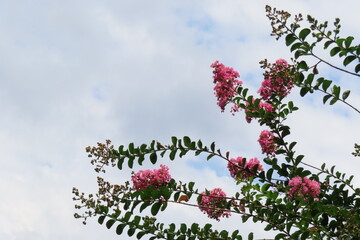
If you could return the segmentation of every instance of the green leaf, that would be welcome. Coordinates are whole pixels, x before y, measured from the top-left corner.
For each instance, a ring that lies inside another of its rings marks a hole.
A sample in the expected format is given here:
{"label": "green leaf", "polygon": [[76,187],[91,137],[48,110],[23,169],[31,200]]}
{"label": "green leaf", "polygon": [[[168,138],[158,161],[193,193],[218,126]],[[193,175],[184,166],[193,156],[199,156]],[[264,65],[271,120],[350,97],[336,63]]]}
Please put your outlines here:
{"label": "green leaf", "polygon": [[220,233],[220,237],[223,239],[228,239],[228,232],[226,230],[222,230]]}
{"label": "green leaf", "polygon": [[123,154],[124,151],[123,150],[124,146],[122,145],[120,145],[118,149],[119,152],[122,156]]}
{"label": "green leaf", "polygon": [[197,145],[199,149],[202,149],[203,144],[202,144],[201,140],[198,140]]}
{"label": "green leaf", "polygon": [[154,203],[151,208],[151,214],[154,216],[158,213],[162,204],[162,202],[160,201],[158,201]]}
{"label": "green leaf", "polygon": [[327,90],[330,85],[331,85],[332,81],[328,80],[324,80],[322,84],[322,88],[325,92]]}
{"label": "green leaf", "polygon": [[263,184],[261,188],[261,192],[266,193],[264,192],[268,192],[266,191],[270,188],[270,184],[264,183],[266,184]]}
{"label": "green leaf", "polygon": [[123,230],[126,226],[126,224],[119,224],[116,229],[116,233],[119,235],[121,235],[123,231]]}
{"label": "green leaf", "polygon": [[350,47],[352,42],[354,39],[354,37],[350,36],[346,38],[345,41],[345,47],[348,48]]}
{"label": "green leaf", "polygon": [[336,42],[339,47],[342,47],[343,43],[343,42],[346,40],[342,38],[338,38],[337,37]]}
{"label": "green leaf", "polygon": [[336,166],[332,166],[330,170],[330,171],[333,175],[335,167]]}
{"label": "green leaf", "polygon": [[150,144],[150,147],[148,147],[152,150],[156,149],[155,148],[155,145],[156,141],[154,140],[152,140]]}
{"label": "green leaf", "polygon": [[117,165],[118,169],[122,170],[122,166],[124,162],[124,157],[123,157],[119,158],[119,159],[117,163]]}
{"label": "green leaf", "polygon": [[106,227],[109,229],[112,227],[115,222],[115,220],[113,219],[111,219],[106,222]]}
{"label": "green leaf", "polygon": [[287,235],[283,233],[280,233],[275,236],[275,240],[285,239],[283,238],[287,237]]}
{"label": "green leaf", "polygon": [[204,232],[206,235],[211,228],[212,226],[212,224],[207,223],[207,225],[206,223],[204,227],[203,230],[204,228]]}
{"label": "green leaf", "polygon": [[305,78],[303,73],[299,72],[299,73],[295,75],[295,78],[297,82],[302,83],[304,81],[304,77]]}
{"label": "green leaf", "polygon": [[180,192],[176,192],[174,195],[174,200],[175,202],[178,201],[178,200],[180,196]]}
{"label": "green leaf", "polygon": [[189,182],[188,186],[190,191],[193,191],[193,189],[195,182]]}
{"label": "green leaf", "polygon": [[242,93],[242,95],[245,99],[248,91],[248,90],[249,89],[245,88]]}
{"label": "green leaf", "polygon": [[236,230],[232,233],[231,238],[234,239],[238,236],[239,230]]}
{"label": "green leaf", "polygon": [[270,182],[272,179],[272,175],[274,170],[275,169],[271,168],[266,172],[266,177]]}
{"label": "green leaf", "polygon": [[161,192],[158,190],[153,189],[153,186],[147,186],[151,188],[151,190],[150,194],[153,199],[157,199],[161,197]]}
{"label": "green leaf", "polygon": [[134,143],[130,143],[129,146],[129,152],[133,154],[134,152]]}
{"label": "green leaf", "polygon": [[139,222],[140,222],[141,218],[140,216],[135,216],[133,221],[131,222],[136,226],[138,226]]}
{"label": "green leaf", "polygon": [[174,232],[176,227],[174,223],[171,223],[169,226],[169,232]]}
{"label": "green leaf", "polygon": [[305,84],[310,85],[312,84],[314,78],[314,74],[309,74],[305,82]]}
{"label": "green leaf", "polygon": [[332,48],[330,52],[330,56],[334,56],[335,55],[341,50],[340,47],[336,46],[337,47]]}
{"label": "green leaf", "polygon": [[296,43],[295,43],[291,46],[290,51],[293,52],[295,50],[300,48],[302,44],[303,43],[298,42]]}
{"label": "green leaf", "polygon": [[242,221],[244,223],[251,217],[247,215],[243,215],[242,217],[241,215]]}
{"label": "green leaf", "polygon": [[323,97],[323,103],[325,104],[327,101],[329,99],[333,96],[329,94]]}
{"label": "green leaf", "polygon": [[150,202],[149,201],[145,201],[141,206],[139,211],[141,212],[150,205]]}
{"label": "green leaf", "polygon": [[136,230],[135,228],[129,228],[127,233],[129,237],[130,236],[131,238],[132,234],[133,236]]}
{"label": "green leaf", "polygon": [[357,73],[360,72],[360,64],[358,64],[355,68],[355,72]]}
{"label": "green leaf", "polygon": [[308,67],[306,62],[305,61],[301,61],[298,65],[298,69],[301,69],[308,70]]}
{"label": "green leaf", "polygon": [[293,34],[288,34],[285,39],[286,43],[286,46],[289,46],[290,45],[297,39],[295,35]]}
{"label": "green leaf", "polygon": [[292,101],[289,101],[288,104],[289,109],[292,110],[294,106]]}
{"label": "green leaf", "polygon": [[325,78],[321,77],[319,78],[318,78],[314,87],[315,90],[317,90],[319,86],[323,83],[324,79]]}
{"label": "green leaf", "polygon": [[215,152],[215,142],[212,142],[210,146],[211,151],[214,152]]}
{"label": "green leaf", "polygon": [[167,201],[162,201],[162,205],[160,209],[161,211],[165,211],[167,207],[168,203]]}
{"label": "green leaf", "polygon": [[146,233],[145,231],[140,231],[142,232],[138,232],[136,236],[137,239],[141,239]]}
{"label": "green leaf", "polygon": [[295,160],[295,165],[297,165],[301,162],[304,157],[304,155],[299,155]]}
{"label": "green leaf", "polygon": [[324,49],[326,49],[333,43],[335,42],[331,40],[328,41],[326,41],[324,45]]}
{"label": "green leaf", "polygon": [[187,147],[189,147],[191,143],[191,139],[187,136],[184,136],[183,139],[184,145]]}
{"label": "green leaf", "polygon": [[340,91],[340,86],[334,85],[332,89],[331,90],[332,94],[333,93],[338,99],[340,94],[341,89]]}
{"label": "green leaf", "polygon": [[185,240],[186,239],[186,235],[181,235],[176,239],[179,240]]}
{"label": "green leaf", "polygon": [[330,101],[330,105],[332,105],[336,103],[339,99],[336,97],[335,97]]}
{"label": "green leaf", "polygon": [[301,173],[301,177],[305,177],[311,175],[311,172],[309,170],[305,170]]}
{"label": "green leaf", "polygon": [[104,221],[106,217],[107,216],[103,215],[98,218],[98,222],[99,224],[103,224]]}
{"label": "green leaf", "polygon": [[132,214],[130,213],[132,212],[126,212],[125,216],[123,217],[122,221],[127,222],[130,218]]}
{"label": "green leaf", "polygon": [[343,92],[342,97],[343,100],[346,100],[350,94],[350,90],[347,90]]}
{"label": "green leaf", "polygon": [[301,87],[300,94],[303,98],[309,91],[310,90],[306,87],[303,87],[302,89]]}
{"label": "green leaf", "polygon": [[175,149],[171,151],[169,155],[170,160],[174,160],[176,156],[177,150],[178,149]]}
{"label": "green leaf", "polygon": [[340,51],[339,56],[340,58],[348,54],[348,51],[344,49]]}
{"label": "green leaf", "polygon": [[157,160],[157,156],[156,152],[154,152],[150,154],[150,159],[151,163],[155,164]]}
{"label": "green leaf", "polygon": [[141,152],[146,152],[147,148],[147,145],[146,144],[142,144],[140,147]]}
{"label": "green leaf", "polygon": [[300,239],[302,240],[306,240],[309,236],[310,233],[307,231],[306,231],[302,234]]}
{"label": "green leaf", "polygon": [[175,147],[177,144],[177,138],[174,136],[171,137],[172,143]]}
{"label": "green leaf", "polygon": [[344,59],[343,64],[345,66],[346,66],[351,63],[351,62],[357,58],[356,56],[350,55],[352,56],[348,56]]}
{"label": "green leaf", "polygon": [[293,142],[289,145],[289,149],[292,150],[297,143],[298,142]]}
{"label": "green leaf", "polygon": [[297,50],[294,55],[295,59],[297,59],[301,56],[305,54],[305,52],[301,50]]}
{"label": "green leaf", "polygon": [[181,233],[186,233],[187,228],[186,224],[183,223],[180,225],[180,229]]}
{"label": "green leaf", "polygon": [[311,30],[307,28],[306,28],[302,30],[301,30],[299,34],[299,38],[303,40],[305,40],[306,37],[310,34]]}
{"label": "green leaf", "polygon": [[139,155],[138,158],[138,165],[139,163],[140,167],[145,159],[144,155]]}
{"label": "green leaf", "polygon": [[130,169],[132,169],[134,162],[134,157],[132,156],[130,157],[129,157],[128,161],[128,165]]}
{"label": "green leaf", "polygon": [[253,233],[251,231],[248,236],[248,240],[253,240]]}
{"label": "green leaf", "polygon": [[167,187],[163,187],[162,189],[161,187],[161,194],[167,201],[171,196],[171,192],[170,191]]}
{"label": "green leaf", "polygon": [[199,233],[198,232],[198,230],[199,224],[195,223],[194,222],[191,226],[191,232],[195,234]]}

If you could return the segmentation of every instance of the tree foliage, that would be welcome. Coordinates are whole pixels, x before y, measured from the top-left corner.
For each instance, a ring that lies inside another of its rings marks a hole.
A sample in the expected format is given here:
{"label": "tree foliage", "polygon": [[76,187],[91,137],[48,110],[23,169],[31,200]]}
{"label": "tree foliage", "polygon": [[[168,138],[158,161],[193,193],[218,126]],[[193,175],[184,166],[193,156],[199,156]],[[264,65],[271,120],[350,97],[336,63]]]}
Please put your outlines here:
{"label": "tree foliage", "polygon": [[[311,16],[307,16],[308,27],[302,27],[303,18],[301,14],[296,15],[292,21],[289,13],[266,6],[266,12],[272,27],[272,35],[279,39],[284,37],[286,45],[294,55],[291,64],[282,59],[270,64],[266,59],[259,63],[264,70],[264,81],[259,90],[261,97],[253,96],[238,78],[239,74],[233,69],[225,66],[217,61],[213,64],[215,90],[220,108],[224,112],[226,105],[232,105],[231,112],[238,115],[242,109],[248,122],[255,120],[262,126],[268,128],[260,134],[259,142],[265,156],[262,160],[239,157],[231,158],[229,152],[218,149],[215,143],[206,144],[197,139],[171,137],[168,143],[161,143],[155,140],[138,146],[132,143],[114,148],[110,140],[86,149],[97,173],[105,172],[107,167],[115,167],[121,170],[139,165],[146,161],[156,164],[161,158],[173,160],[192,154],[205,156],[207,160],[218,158],[226,161],[231,175],[240,187],[240,191],[233,196],[227,196],[221,189],[203,190],[197,189],[194,182],[185,183],[171,178],[166,167],[156,170],[147,170],[133,173],[132,181],[119,185],[110,183],[98,176],[98,193],[86,195],[74,187],[73,192],[77,210],[82,208],[82,213],[76,213],[74,217],[86,220],[90,217],[97,217],[98,223],[114,229],[117,235],[126,234],[137,239],[147,236],[151,239],[250,239],[254,239],[253,233],[243,237],[238,230],[232,232],[214,229],[210,223],[203,225],[188,222],[179,225],[159,222],[155,216],[161,211],[166,211],[169,204],[179,204],[197,208],[217,220],[237,214],[241,215],[243,223],[249,220],[266,223],[265,231],[276,231],[275,239],[360,239],[360,189],[352,184],[353,177],[337,171],[334,166],[314,166],[306,162],[306,158],[296,150],[296,142],[287,140],[292,131],[286,122],[288,116],[299,109],[292,101],[287,101],[286,97],[294,87],[299,87],[301,96],[316,92],[323,94],[323,104],[329,101],[330,105],[341,102],[360,114],[358,109],[347,101],[350,92],[321,75],[321,66],[327,65],[345,74],[360,77],[360,45],[354,45],[354,36],[340,37],[340,20],[336,18],[333,29],[329,29],[328,22],[320,23]],[[336,66],[318,55],[319,48],[328,52],[330,58],[340,58],[343,66]],[[354,156],[359,156],[359,145],[355,144]],[[151,216],[140,215],[146,209],[150,210]],[[268,170],[262,170],[263,163]],[[141,184],[135,185],[135,179]],[[309,65],[312,60],[315,64]]]}

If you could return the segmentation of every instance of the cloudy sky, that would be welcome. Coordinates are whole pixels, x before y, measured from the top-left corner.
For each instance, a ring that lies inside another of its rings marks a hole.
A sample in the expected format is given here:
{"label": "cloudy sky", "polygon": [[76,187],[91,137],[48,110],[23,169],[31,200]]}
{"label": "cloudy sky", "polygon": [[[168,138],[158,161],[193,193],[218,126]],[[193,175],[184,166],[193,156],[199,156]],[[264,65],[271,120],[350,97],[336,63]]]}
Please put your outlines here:
{"label": "cloudy sky", "polygon": [[[190,136],[195,139],[201,138],[205,144],[214,141],[225,151],[230,150],[233,156],[262,157],[257,141],[261,129],[256,123],[246,124],[243,112],[234,117],[229,113],[221,113],[213,95],[210,63],[218,60],[238,70],[245,85],[255,93],[263,78],[258,62],[267,57],[271,62],[281,57],[290,60],[291,56],[282,39],[278,42],[268,34],[271,30],[263,8],[267,3],[295,14],[301,12],[332,22],[336,16],[342,19],[343,36],[353,35],[358,45],[360,37],[358,10],[360,6],[358,0],[350,0],[343,4],[333,1],[237,1],[233,0],[217,1],[100,1],[96,0],[12,1],[0,0],[0,106],[2,111],[0,122],[1,167],[0,172],[0,240],[28,240],[119,239],[114,230],[108,230],[93,219],[85,226],[73,217],[74,211],[71,190],[74,185],[86,192],[96,192],[96,176],[83,149],[87,146],[110,138],[116,146],[133,142],[137,144],[146,143],[154,139],[167,143],[171,136]],[[301,99],[295,89],[290,97],[301,108],[287,121],[292,127],[291,140],[298,141],[297,152],[305,154],[307,162],[319,166],[324,162],[337,165],[338,169],[356,175],[355,182],[360,186],[360,162],[351,155],[355,141],[360,143],[360,115],[341,104],[330,107],[321,103],[321,93]],[[238,189],[225,169],[226,163],[214,157],[210,162],[190,156],[171,162],[164,158],[162,163],[169,164],[173,178],[185,181],[196,181],[199,189],[221,187],[230,195]],[[159,215],[160,219],[167,222],[187,222],[198,221],[204,223],[209,219],[196,209],[174,206],[165,214]],[[353,90],[348,100],[360,108],[360,80],[322,67],[320,71],[344,86]],[[211,221],[214,225],[232,230],[238,229],[245,234],[253,230],[256,237],[272,237],[272,233],[260,231],[257,225],[241,223],[240,216],[234,216],[219,223]],[[121,183],[129,178],[131,172],[114,170],[105,175],[115,183]]]}

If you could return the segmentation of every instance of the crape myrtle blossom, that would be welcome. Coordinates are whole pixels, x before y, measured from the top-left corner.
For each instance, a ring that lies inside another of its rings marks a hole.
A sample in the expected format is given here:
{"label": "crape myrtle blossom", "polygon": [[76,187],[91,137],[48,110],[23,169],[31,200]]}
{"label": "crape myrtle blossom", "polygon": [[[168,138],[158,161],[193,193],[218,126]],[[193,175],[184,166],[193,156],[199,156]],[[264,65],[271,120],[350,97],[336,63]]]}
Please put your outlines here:
{"label": "crape myrtle blossom", "polygon": [[[263,171],[263,168],[260,162],[257,158],[253,158],[247,161],[246,161],[241,157],[236,157],[238,158],[233,158],[229,161],[227,166],[231,176],[236,179],[247,179],[251,177],[255,176],[256,172],[259,171]],[[256,168],[257,165],[257,170]]]}
{"label": "crape myrtle blossom", "polygon": [[[213,77],[215,86],[214,89],[214,93],[216,96],[218,101],[218,105],[221,109],[223,113],[225,107],[233,98],[236,94],[236,91],[239,86],[241,86],[242,82],[236,78],[240,77],[240,74],[231,67],[227,67],[223,64],[216,61],[210,66],[215,69],[213,71],[214,76]],[[238,110],[236,106],[234,106],[231,111],[236,111]]]}
{"label": "crape myrtle blossom", "polygon": [[278,59],[275,64],[269,66],[271,71],[266,71],[264,74],[265,79],[263,80],[262,85],[257,92],[261,95],[262,99],[267,100],[275,96],[283,97],[287,96],[290,92],[294,85],[293,83],[294,81],[292,77],[290,72],[291,68],[287,61],[283,59]]}
{"label": "crape myrtle blossom", "polygon": [[226,193],[221,190],[223,189],[219,188],[215,188],[208,192],[208,195],[205,191],[201,193],[201,200],[198,204],[201,211],[207,214],[209,218],[216,219],[218,222],[220,217],[228,217],[231,215],[229,211],[225,210],[222,206],[225,206],[226,200]]}
{"label": "crape myrtle blossom", "polygon": [[140,170],[140,171],[136,173],[132,173],[132,175],[131,179],[133,183],[133,189],[136,190],[144,190],[150,185],[157,189],[171,180],[171,176],[169,173],[169,168],[165,165],[160,165],[160,169],[148,170]]}
{"label": "crape myrtle blossom", "polygon": [[277,145],[274,141],[274,134],[271,132],[267,130],[263,130],[260,134],[258,141],[261,147],[263,155],[264,153],[267,154],[268,156],[270,155],[274,155]]}
{"label": "crape myrtle blossom", "polygon": [[[266,113],[270,113],[274,111],[273,106],[269,103],[260,101],[258,105],[258,109],[264,109]],[[246,115],[246,117],[245,117],[247,122],[249,123],[251,122],[253,118],[256,118],[253,116]],[[245,112],[256,112],[256,110],[254,110],[246,109]],[[247,108],[250,105],[247,101],[246,106]],[[255,102],[254,98],[253,100],[252,99],[253,103]]]}
{"label": "crape myrtle blossom", "polygon": [[288,197],[291,199],[298,197],[306,199],[315,198],[313,199],[318,200],[317,196],[320,194],[320,188],[321,186],[319,182],[312,180],[309,179],[305,177],[304,178],[300,177],[293,177],[289,182],[288,186],[290,186],[291,187],[288,193]]}

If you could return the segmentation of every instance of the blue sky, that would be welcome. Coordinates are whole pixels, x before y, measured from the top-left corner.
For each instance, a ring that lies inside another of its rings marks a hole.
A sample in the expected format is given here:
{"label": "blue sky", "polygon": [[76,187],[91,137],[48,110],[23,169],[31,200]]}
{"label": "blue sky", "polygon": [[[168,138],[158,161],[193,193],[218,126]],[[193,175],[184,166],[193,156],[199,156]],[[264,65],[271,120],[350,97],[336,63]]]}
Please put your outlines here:
{"label": "blue sky", "polygon": [[[213,94],[211,62],[219,60],[239,71],[243,82],[255,93],[262,81],[262,74],[258,62],[267,57],[271,62],[281,57],[289,60],[291,56],[282,39],[278,42],[270,36],[270,27],[263,8],[268,1],[150,1],[0,1],[0,106],[2,110],[0,133],[1,152],[0,187],[2,198],[0,202],[0,240],[27,240],[118,239],[114,231],[109,230],[93,221],[84,226],[72,216],[74,212],[71,190],[74,185],[86,192],[96,191],[96,176],[83,149],[109,138],[117,145],[133,142],[139,144],[156,139],[166,143],[174,135],[179,137],[187,135],[207,143],[215,142],[225,151],[231,151],[232,156],[262,157],[257,141],[261,128],[255,123],[247,124],[242,113],[234,117],[229,113],[221,113]],[[340,103],[332,107],[322,105],[320,94],[301,99],[295,89],[289,99],[294,101],[301,109],[288,119],[292,129],[291,140],[298,140],[297,151],[305,154],[306,161],[319,166],[323,162],[337,166],[339,170],[358,175],[360,164],[351,155],[354,142],[359,142],[359,116]],[[186,181],[196,181],[199,189],[221,187],[230,195],[238,188],[226,172],[226,163],[214,158],[206,168],[204,159],[190,156],[171,162],[161,162],[170,166],[172,177]],[[332,22],[335,17],[341,17],[343,35],[352,34],[359,44],[358,10],[360,5],[357,0],[352,0],[339,5],[337,1],[282,1],[271,1],[271,5],[294,13],[302,12]],[[167,214],[158,216],[165,221],[182,222],[190,219],[204,223],[209,220],[199,211],[173,206]],[[348,101],[360,107],[360,91],[358,79],[341,74],[334,74],[324,67],[324,74],[332,76],[347,89],[353,89]],[[273,233],[263,232],[254,224],[242,224],[238,215],[219,223],[211,222],[221,228],[239,229],[245,233],[255,230],[257,238],[273,237]],[[128,180],[131,171],[120,172],[115,170],[105,175],[116,183]],[[355,177],[356,184],[360,185],[360,179]],[[154,168],[149,164],[144,167]]]}

